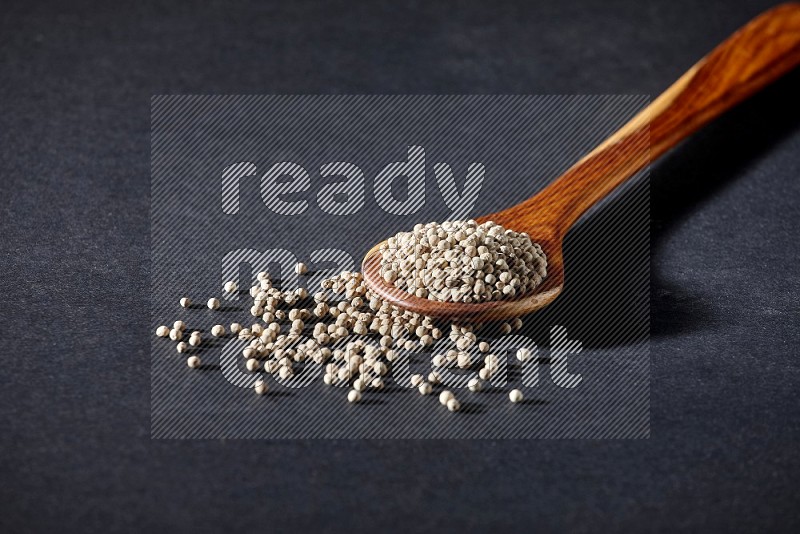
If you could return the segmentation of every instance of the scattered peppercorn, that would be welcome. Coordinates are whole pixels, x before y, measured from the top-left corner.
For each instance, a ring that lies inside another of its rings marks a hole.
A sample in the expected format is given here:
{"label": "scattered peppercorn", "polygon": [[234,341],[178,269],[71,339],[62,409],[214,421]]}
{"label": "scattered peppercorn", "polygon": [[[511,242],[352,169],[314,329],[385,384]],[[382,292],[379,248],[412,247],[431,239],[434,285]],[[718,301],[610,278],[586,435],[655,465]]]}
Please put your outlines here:
{"label": "scattered peppercorn", "polygon": [[[284,381],[294,376],[293,366],[308,360],[325,367],[323,380],[326,385],[349,385],[348,402],[359,402],[368,389],[380,390],[386,386],[382,377],[390,373],[390,365],[398,357],[397,348],[414,351],[434,345],[437,340],[447,338],[457,347],[433,356],[431,363],[436,370],[411,376],[411,384],[425,397],[441,386],[443,373],[448,368],[471,369],[477,361],[471,352],[478,351],[485,355],[477,377],[470,379],[467,388],[476,393],[500,366],[487,341],[478,339],[480,324],[451,324],[447,335],[443,331],[444,325],[435,319],[396,308],[368,290],[361,273],[346,271],[321,281],[322,291],[313,294],[314,306],[306,309],[301,303],[310,296],[305,287],[285,292],[275,287],[266,271],[258,273],[257,282],[249,291],[253,301],[249,309],[256,322],[247,327],[231,322],[229,331],[247,344],[242,350],[246,370],[253,372],[262,371]],[[471,230],[457,229],[458,241],[441,250],[457,252],[447,254],[446,264],[437,259],[440,271],[454,267],[463,273],[483,272],[483,285],[522,287],[525,271],[516,260],[510,260],[512,252],[525,261],[540,257],[524,243],[527,236],[517,236],[496,230],[478,230],[477,226]],[[187,326],[178,319],[171,328],[161,325],[156,330],[156,335],[177,341],[177,352],[186,352],[202,344],[202,333],[198,330],[192,332],[187,343],[181,341]],[[412,265],[404,263],[390,276],[393,280],[408,279],[409,269],[419,275],[426,267],[419,257]],[[462,407],[451,391],[443,390],[439,395],[439,402],[451,411],[457,411]],[[500,332],[506,334],[522,327],[522,320],[515,319],[499,325]],[[441,274],[435,267],[415,290],[425,294],[424,283],[435,282]],[[269,389],[264,379],[258,379],[252,387],[257,394],[264,394]],[[226,326],[214,324],[209,333],[215,337],[226,336]],[[343,346],[333,347],[352,333],[362,337]],[[200,357],[193,355],[186,360],[190,368],[200,368]],[[530,357],[529,349],[519,349],[516,356],[521,362]],[[219,309],[220,300],[213,296],[207,303],[208,309]],[[223,284],[227,294],[239,290],[233,281]],[[512,402],[521,402],[522,393],[515,389],[509,397]],[[294,267],[297,274],[307,274],[308,267],[299,263]],[[444,276],[444,286],[451,289],[458,286]],[[537,279],[529,268],[525,284]],[[363,336],[374,336],[376,344],[366,343]],[[189,297],[182,297],[181,306],[191,306]],[[448,238],[433,237],[429,242],[441,243]],[[487,300],[505,297],[483,293]],[[494,251],[495,256],[487,256],[484,248]],[[436,252],[434,259],[445,256]],[[462,256],[470,258],[469,262],[462,261]]]}
{"label": "scattered peppercorn", "polygon": [[212,336],[216,337],[220,337],[225,335],[226,331],[225,332],[225,327],[222,325],[218,324],[213,326],[212,325],[211,332]]}

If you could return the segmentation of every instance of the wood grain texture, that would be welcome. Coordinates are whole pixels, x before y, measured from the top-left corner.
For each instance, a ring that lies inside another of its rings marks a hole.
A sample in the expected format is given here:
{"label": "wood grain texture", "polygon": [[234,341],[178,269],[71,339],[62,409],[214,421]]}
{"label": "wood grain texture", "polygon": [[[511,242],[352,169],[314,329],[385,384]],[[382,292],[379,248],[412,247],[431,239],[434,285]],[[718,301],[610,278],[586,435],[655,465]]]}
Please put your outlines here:
{"label": "wood grain texture", "polygon": [[540,243],[548,258],[548,276],[536,292],[514,300],[475,304],[441,303],[415,297],[399,289],[387,286],[379,275],[379,254],[376,246],[367,253],[362,266],[367,284],[383,298],[398,306],[426,315],[451,319],[462,318],[476,321],[499,320],[523,315],[544,307],[555,299],[563,288],[564,276],[562,249],[563,237],[583,213],[648,164],[727,110],[800,64],[800,3],[790,3],[775,7],[749,22],[696,64],[655,100],[613,135],[579,161],[559,178],[532,198],[505,210],[478,218],[479,223],[491,220],[517,231],[529,233],[534,241]]}

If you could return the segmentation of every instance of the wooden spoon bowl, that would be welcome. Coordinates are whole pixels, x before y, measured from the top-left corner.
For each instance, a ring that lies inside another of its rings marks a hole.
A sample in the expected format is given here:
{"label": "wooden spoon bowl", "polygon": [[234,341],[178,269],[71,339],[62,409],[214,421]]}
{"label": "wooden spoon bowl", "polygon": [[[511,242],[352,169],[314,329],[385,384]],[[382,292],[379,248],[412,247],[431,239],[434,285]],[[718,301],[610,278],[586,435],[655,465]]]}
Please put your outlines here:
{"label": "wooden spoon bowl", "polygon": [[471,304],[433,301],[412,295],[385,282],[381,276],[379,244],[368,251],[362,263],[362,272],[370,289],[395,306],[432,317],[481,322],[519,317],[547,306],[560,294],[564,286],[563,238],[583,213],[644,167],[713,119],[800,64],[800,4],[790,3],[778,6],[760,15],[735,33],[689,70],[661,95],[612,136],[570,168],[567,172],[535,196],[508,209],[475,219],[480,223],[490,220],[519,232],[527,232],[534,243],[539,243],[547,257],[547,277],[534,291],[513,299]]}
{"label": "wooden spoon bowl", "polygon": [[545,307],[561,293],[564,283],[564,274],[561,241],[541,234],[531,234],[532,241],[540,244],[547,257],[547,276],[541,285],[536,288],[535,293],[527,294],[519,298],[471,304],[434,301],[412,295],[404,290],[385,283],[380,275],[380,265],[381,255],[379,251],[380,243],[372,248],[366,255],[362,264],[362,271],[369,287],[383,299],[397,306],[425,315],[450,320],[484,322],[514,317],[519,317]]}

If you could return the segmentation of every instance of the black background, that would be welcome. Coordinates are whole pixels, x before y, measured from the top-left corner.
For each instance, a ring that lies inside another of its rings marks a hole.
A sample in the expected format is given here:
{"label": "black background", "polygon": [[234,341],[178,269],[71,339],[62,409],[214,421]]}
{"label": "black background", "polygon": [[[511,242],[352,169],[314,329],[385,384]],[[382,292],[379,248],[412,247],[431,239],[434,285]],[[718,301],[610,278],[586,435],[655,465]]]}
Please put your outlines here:
{"label": "black background", "polygon": [[729,33],[770,4],[759,2],[604,2],[375,3],[228,3],[14,2],[4,4],[0,16],[0,129],[2,349],[0,524],[4,531],[174,529],[199,530],[444,530],[488,528],[511,530],[629,531],[634,530],[788,531],[798,528],[798,340],[797,204],[800,144],[797,98],[800,82],[796,72],[686,142],[652,169],[651,439],[634,441],[155,441],[149,439],[149,104],[152,93],[657,93]]}

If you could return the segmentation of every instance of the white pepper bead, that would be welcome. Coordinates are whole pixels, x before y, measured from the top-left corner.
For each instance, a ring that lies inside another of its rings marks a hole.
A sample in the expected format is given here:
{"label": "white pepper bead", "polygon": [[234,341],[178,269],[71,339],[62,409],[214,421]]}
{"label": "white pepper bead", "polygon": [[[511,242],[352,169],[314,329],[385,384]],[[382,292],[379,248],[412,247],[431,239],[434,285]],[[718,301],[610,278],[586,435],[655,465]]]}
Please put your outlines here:
{"label": "white pepper bead", "polygon": [[478,344],[479,351],[483,353],[489,352],[490,348],[490,344],[484,341],[483,341]]}
{"label": "white pepper bead", "polygon": [[305,263],[299,262],[295,265],[294,270],[296,274],[301,275],[305,274],[308,272],[308,268]]}
{"label": "white pepper bead", "polygon": [[196,347],[200,345],[202,341],[202,337],[200,333],[198,332],[193,332],[191,336],[190,335],[189,343],[191,346]]}
{"label": "white pepper bead", "polygon": [[480,379],[476,378],[473,378],[469,380],[468,385],[469,390],[473,392],[477,392],[481,391],[482,387],[482,383]]}
{"label": "white pepper bead", "polygon": [[211,334],[215,337],[220,337],[225,335],[225,329],[223,325],[218,324],[213,326],[212,325]]}
{"label": "white pepper bead", "polygon": [[440,393],[439,397],[439,401],[442,405],[446,406],[448,402],[452,399],[454,399],[454,396],[452,392],[448,390],[445,390]]}
{"label": "white pepper bead", "polygon": [[293,376],[293,372],[291,368],[289,367],[281,367],[279,371],[279,374],[280,378],[285,380]]}
{"label": "white pepper bead", "polygon": [[500,333],[504,335],[510,333],[511,331],[511,326],[509,323],[505,322],[501,324],[500,329]]}
{"label": "white pepper bead", "polygon": [[331,385],[334,381],[334,375],[326,373],[323,377],[323,381],[325,385]]}
{"label": "white pepper bead", "polygon": [[383,380],[379,377],[375,377],[370,384],[370,387],[379,390],[384,388],[384,384]]}
{"label": "white pepper bead", "polygon": [[201,361],[199,357],[192,355],[194,356],[190,356],[187,360],[187,364],[189,368],[196,369],[200,367],[201,365]]}
{"label": "white pepper bead", "polygon": [[237,284],[233,281],[226,281],[224,285],[224,291],[228,293],[232,293],[236,292],[238,288]]}
{"label": "white pepper bead", "polygon": [[516,389],[513,389],[509,394],[509,398],[512,403],[518,403],[522,401],[523,399],[523,394],[520,390]]}
{"label": "white pepper bead", "polygon": [[418,389],[421,395],[429,395],[432,391],[433,389],[431,384],[427,382],[423,382],[419,385]]}
{"label": "white pepper bead", "polygon": [[170,329],[166,326],[163,325],[156,328],[156,335],[159,337],[165,337],[169,336],[170,332]]}
{"label": "white pepper bead", "polygon": [[412,386],[417,387],[424,381],[424,379],[423,375],[419,374],[415,374],[411,376],[411,382]]}
{"label": "white pepper bead", "polygon": [[360,401],[362,397],[361,393],[359,391],[355,390],[350,390],[348,393],[347,398],[350,403],[356,403]]}
{"label": "white pepper bead", "polygon": [[259,366],[259,362],[255,358],[251,358],[246,361],[246,368],[249,372],[253,372],[257,370]]}
{"label": "white pepper bead", "polygon": [[258,395],[262,395],[266,393],[268,389],[266,382],[260,379],[255,382],[254,387],[254,392]]}
{"label": "white pepper bead", "polygon": [[521,348],[516,351],[516,357],[518,361],[523,362],[528,361],[531,357],[531,353],[530,349],[526,348]]}
{"label": "white pepper bead", "polygon": [[187,297],[184,297],[180,299],[180,305],[184,308],[188,308],[190,307],[192,303],[191,299]]}
{"label": "white pepper bead", "polygon": [[356,391],[360,392],[365,390],[367,385],[363,379],[359,378],[360,379],[356,379],[353,383],[353,389]]}
{"label": "white pepper bead", "polygon": [[428,376],[428,381],[432,384],[439,384],[441,380],[441,378],[438,372],[434,371],[432,371]]}
{"label": "white pepper bead", "polygon": [[237,323],[231,323],[230,328],[230,332],[235,335],[239,333],[242,329],[242,328],[241,324]]}
{"label": "white pepper bead", "polygon": [[183,334],[182,330],[173,328],[174,329],[170,330],[169,335],[170,339],[174,341],[178,341],[183,338]]}
{"label": "white pepper bead", "polygon": [[183,353],[187,351],[189,347],[188,346],[186,342],[180,342],[176,345],[176,349],[178,353]]}
{"label": "white pepper bead", "polygon": [[176,321],[175,321],[173,325],[173,329],[179,330],[181,331],[185,330],[186,326],[184,322],[180,320]]}
{"label": "white pepper bead", "polygon": [[484,367],[479,370],[479,376],[481,380],[489,380],[491,377],[491,371],[488,367]]}
{"label": "white pepper bead", "polygon": [[207,303],[207,307],[212,310],[215,310],[219,308],[220,304],[219,298],[213,297],[209,299]]}
{"label": "white pepper bead", "polygon": [[459,410],[461,406],[459,401],[457,399],[453,398],[449,400],[448,399],[447,406],[448,410],[452,412],[455,412]]}

